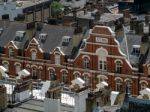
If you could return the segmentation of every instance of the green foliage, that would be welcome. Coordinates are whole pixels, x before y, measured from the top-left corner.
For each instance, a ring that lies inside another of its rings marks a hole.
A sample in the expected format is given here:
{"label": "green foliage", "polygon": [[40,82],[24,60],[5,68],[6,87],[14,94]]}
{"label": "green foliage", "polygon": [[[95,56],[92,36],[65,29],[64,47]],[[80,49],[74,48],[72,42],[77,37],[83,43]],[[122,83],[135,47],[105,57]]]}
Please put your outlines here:
{"label": "green foliage", "polygon": [[60,0],[57,0],[53,1],[51,5],[52,15],[54,17],[58,17],[62,12],[63,5],[58,1]]}

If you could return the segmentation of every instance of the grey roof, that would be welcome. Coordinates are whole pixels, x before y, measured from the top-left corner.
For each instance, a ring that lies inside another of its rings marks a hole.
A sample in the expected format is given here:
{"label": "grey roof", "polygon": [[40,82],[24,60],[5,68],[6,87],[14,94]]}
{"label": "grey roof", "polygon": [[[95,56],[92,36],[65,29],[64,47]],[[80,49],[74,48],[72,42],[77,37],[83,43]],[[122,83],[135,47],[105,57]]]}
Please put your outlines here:
{"label": "grey roof", "polygon": [[39,34],[44,33],[45,33],[49,36],[46,38],[46,40],[41,47],[44,51],[45,52],[50,53],[48,52],[52,52],[55,48],[59,46],[60,47],[61,47],[62,37],[64,36],[68,36],[73,37],[74,32],[74,28],[70,27],[60,26],[48,25],[44,25],[41,31],[37,31],[36,34],[35,38],[38,40],[39,36]]}
{"label": "grey roof", "polygon": [[5,23],[5,24],[4,26],[4,22],[0,22],[0,26],[3,28],[3,32],[1,36],[0,37],[0,46],[2,47],[6,45],[11,41],[15,39],[16,30],[17,31],[25,31],[26,29],[26,24],[25,23],[15,22]]}

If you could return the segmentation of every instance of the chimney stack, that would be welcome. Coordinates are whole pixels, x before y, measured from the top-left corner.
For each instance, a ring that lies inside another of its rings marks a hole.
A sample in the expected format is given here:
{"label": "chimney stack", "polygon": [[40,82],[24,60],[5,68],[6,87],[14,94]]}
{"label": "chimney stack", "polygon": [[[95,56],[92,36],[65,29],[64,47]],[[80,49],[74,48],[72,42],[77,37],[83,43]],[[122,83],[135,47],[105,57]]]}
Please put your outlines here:
{"label": "chimney stack", "polygon": [[149,13],[145,15],[145,21],[146,25],[148,25],[150,21],[150,11]]}

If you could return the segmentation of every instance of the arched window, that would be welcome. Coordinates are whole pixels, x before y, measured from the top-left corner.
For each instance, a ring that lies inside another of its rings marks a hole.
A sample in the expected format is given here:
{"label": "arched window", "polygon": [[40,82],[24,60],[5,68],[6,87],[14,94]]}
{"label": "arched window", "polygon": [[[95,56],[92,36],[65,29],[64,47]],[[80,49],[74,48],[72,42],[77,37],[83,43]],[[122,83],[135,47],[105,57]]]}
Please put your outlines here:
{"label": "arched window", "polygon": [[78,78],[79,76],[80,78],[80,74],[78,73],[74,73],[74,79]]}
{"label": "arched window", "polygon": [[107,82],[108,78],[108,77],[103,75],[99,75],[97,76],[98,80],[98,83],[100,83],[104,81]]}
{"label": "arched window", "polygon": [[60,65],[60,55],[55,55],[55,63],[56,65]]}
{"label": "arched window", "polygon": [[38,54],[34,51],[32,51],[32,60],[35,60],[37,55]]}
{"label": "arched window", "polygon": [[53,70],[49,70],[49,79],[52,81],[56,80],[56,75],[54,71]]}
{"label": "arched window", "polygon": [[37,75],[37,70],[34,66],[32,69],[32,79],[37,79],[38,78]]}
{"label": "arched window", "polygon": [[131,92],[132,94],[132,80],[126,80],[126,84],[128,88],[130,94]]}
{"label": "arched window", "polygon": [[10,47],[9,50],[9,57],[13,57],[14,53],[13,48]]}
{"label": "arched window", "polygon": [[117,73],[121,73],[122,71],[122,65],[121,61],[116,61],[116,71]]}
{"label": "arched window", "polygon": [[65,84],[69,83],[68,82],[68,75],[66,71],[62,71],[62,82]]}
{"label": "arched window", "polygon": [[90,78],[86,73],[84,76],[85,86],[89,86],[90,84]]}
{"label": "arched window", "polygon": [[116,85],[115,90],[117,91],[121,91],[123,86],[123,84],[122,80],[118,79],[116,79]]}
{"label": "arched window", "polygon": [[84,69],[88,69],[89,67],[89,59],[86,57],[84,57],[83,62],[83,67]]}
{"label": "arched window", "polygon": [[18,74],[18,73],[21,69],[21,65],[17,64],[15,65],[16,69],[16,74]]}
{"label": "arched window", "polygon": [[98,56],[98,69],[102,71],[107,71],[107,57],[108,53],[106,49],[102,48],[101,48],[96,51],[96,52]]}
{"label": "arched window", "polygon": [[141,82],[140,85],[140,89],[142,90],[146,88],[147,88],[147,83],[145,82]]}

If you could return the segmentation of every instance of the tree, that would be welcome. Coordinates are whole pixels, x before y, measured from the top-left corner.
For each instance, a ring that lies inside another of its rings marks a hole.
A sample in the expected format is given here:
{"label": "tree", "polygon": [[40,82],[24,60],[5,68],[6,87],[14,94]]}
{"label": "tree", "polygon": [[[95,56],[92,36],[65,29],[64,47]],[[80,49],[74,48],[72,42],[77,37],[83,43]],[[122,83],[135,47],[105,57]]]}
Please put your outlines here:
{"label": "tree", "polygon": [[57,1],[53,1],[51,5],[52,15],[52,17],[54,17],[58,18],[59,15],[62,14],[63,10],[62,12],[63,5],[59,2]]}

